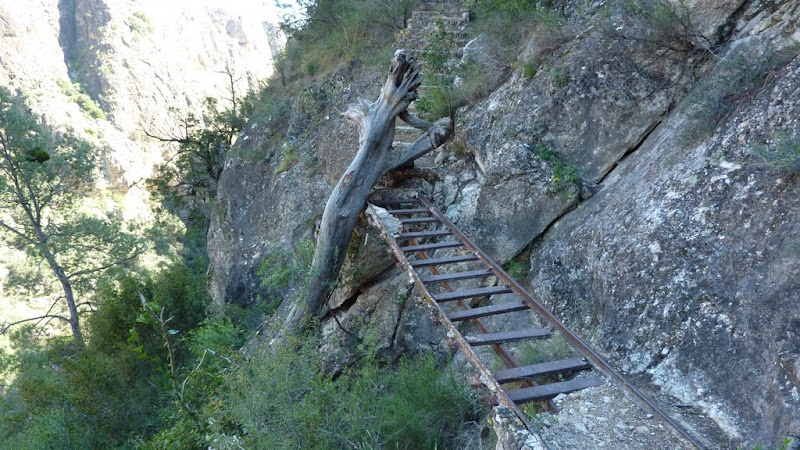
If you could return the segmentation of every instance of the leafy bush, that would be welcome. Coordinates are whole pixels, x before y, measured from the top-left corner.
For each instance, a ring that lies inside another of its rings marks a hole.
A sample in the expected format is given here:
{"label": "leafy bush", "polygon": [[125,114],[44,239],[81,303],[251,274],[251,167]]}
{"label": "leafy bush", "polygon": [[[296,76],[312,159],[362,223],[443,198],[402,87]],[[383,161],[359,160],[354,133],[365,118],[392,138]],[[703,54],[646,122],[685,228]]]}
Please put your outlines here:
{"label": "leafy bush", "polygon": [[122,445],[133,436],[146,432],[153,424],[152,420],[160,404],[161,393],[153,382],[153,368],[148,361],[144,361],[131,352],[102,353],[88,350],[75,354],[65,340],[53,340],[45,345],[31,334],[31,329],[21,330],[12,339],[15,351],[13,367],[4,367],[12,370],[17,375],[0,403],[0,448],[91,448]]}
{"label": "leafy bush", "polygon": [[[321,449],[350,447],[414,449],[423,448],[458,448],[457,438],[465,422],[477,419],[479,408],[464,386],[450,374],[439,370],[430,356],[414,360],[400,360],[396,372],[381,367],[374,354],[367,355],[364,367],[349,370],[335,380],[321,371],[322,363],[317,339],[305,337],[276,349],[259,349],[229,377],[226,403],[231,403],[228,412],[207,421],[212,424],[208,439],[214,442],[239,442],[244,448],[294,448]],[[229,428],[232,423],[238,424],[238,429]]]}
{"label": "leafy bush", "polygon": [[486,33],[509,51],[509,60],[515,59],[515,48],[532,31],[553,34],[554,30],[560,27],[561,21],[556,9],[558,0],[477,0],[473,9],[475,17],[475,26],[479,32]]}
{"label": "leafy bush", "polygon": [[688,96],[690,125],[684,130],[684,138],[690,140],[703,136],[715,129],[717,125],[727,118],[741,105],[753,99],[767,83],[768,79],[800,53],[800,45],[794,45],[781,50],[763,53],[756,51],[736,52],[719,62],[712,73],[703,80]]}
{"label": "leafy bush", "polygon": [[780,134],[766,143],[762,144],[759,143],[752,145],[751,150],[754,164],[774,170],[788,171],[794,173],[800,173],[800,137],[787,134]]}
{"label": "leafy bush", "polygon": [[455,43],[454,35],[445,26],[443,20],[439,19],[436,23],[436,31],[427,37],[426,44],[420,53],[421,66],[424,68],[426,75],[419,90],[421,96],[416,102],[415,107],[423,118],[433,121],[446,116],[452,116],[455,110],[459,106],[454,85],[455,75],[455,68],[450,62]]}
{"label": "leafy bush", "polygon": [[388,2],[377,2],[366,0],[315,0],[317,1],[299,1],[302,11],[299,17],[286,18],[281,26],[289,36],[284,53],[276,64],[276,68],[285,84],[303,73],[310,75],[324,73],[359,62],[367,55],[392,44],[396,33],[404,28],[416,1],[412,0],[403,0]]}
{"label": "leafy bush", "polygon": [[562,89],[568,85],[570,81],[569,74],[563,69],[557,68],[553,68],[550,73],[550,77],[554,87],[557,89]]}
{"label": "leafy bush", "polygon": [[146,34],[151,33],[154,29],[153,23],[147,15],[142,11],[134,11],[128,19],[127,24],[131,31],[137,39]]}
{"label": "leafy bush", "polygon": [[555,151],[538,140],[536,140],[528,146],[532,157],[546,162],[551,165],[551,174],[550,179],[554,186],[553,191],[563,191],[580,183],[580,168],[574,164],[564,163],[558,156]]}
{"label": "leafy bush", "polygon": [[[714,50],[712,42],[698,30],[692,22],[690,12],[683,1],[674,2],[667,0],[624,0],[619,3],[611,3],[606,10],[606,17],[600,24],[602,32],[611,38],[642,44],[646,50],[653,52],[659,57],[672,55],[684,58],[697,53],[710,53]],[[619,16],[612,20],[613,10],[619,6]]]}
{"label": "leafy bush", "polygon": [[522,74],[523,78],[528,79],[532,79],[537,73],[539,69],[540,63],[539,59],[536,58],[530,61],[526,61],[522,63]]}
{"label": "leafy bush", "polygon": [[185,366],[178,371],[184,380],[188,375],[189,400],[198,403],[222,381],[209,374],[222,372],[218,356],[241,346],[241,338],[230,322],[223,319],[204,319],[207,300],[204,288],[204,269],[194,273],[180,263],[174,263],[153,278],[140,281],[122,274],[102,284],[93,298],[98,307],[86,324],[88,346],[79,352],[61,337],[45,341],[33,333],[33,327],[23,327],[12,332],[13,357],[0,357],[0,374],[13,375],[13,380],[3,392],[0,409],[0,448],[94,448],[128,446],[150,436],[167,425],[176,411],[170,402],[164,342],[156,329],[142,320],[142,307],[137,293],[141,291],[159,303],[172,318],[169,325],[180,331],[175,333],[179,359]]}
{"label": "leafy bush", "polygon": [[67,96],[69,100],[77,104],[85,114],[95,119],[106,120],[106,114],[96,102],[85,91],[84,87],[77,83],[72,83],[59,79],[55,81],[61,89],[63,94]]}

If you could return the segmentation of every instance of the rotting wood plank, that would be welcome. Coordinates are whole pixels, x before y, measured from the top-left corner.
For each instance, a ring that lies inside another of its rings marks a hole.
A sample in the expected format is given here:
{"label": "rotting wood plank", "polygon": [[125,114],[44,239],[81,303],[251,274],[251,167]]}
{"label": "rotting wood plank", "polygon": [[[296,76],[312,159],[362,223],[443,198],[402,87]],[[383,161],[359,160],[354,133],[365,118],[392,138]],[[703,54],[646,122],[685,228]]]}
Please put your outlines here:
{"label": "rotting wood plank", "polygon": [[459,241],[447,241],[443,242],[424,244],[405,246],[401,246],[400,249],[405,252],[434,250],[437,249],[459,247],[465,245]]}
{"label": "rotting wood plank", "polygon": [[575,357],[556,361],[552,361],[515,368],[502,370],[495,372],[494,376],[499,383],[505,383],[539,375],[561,373],[569,372],[591,368],[591,364],[583,357]]}
{"label": "rotting wood plank", "polygon": [[599,377],[595,376],[581,378],[565,381],[515,390],[505,391],[508,395],[516,404],[520,404],[535,401],[539,401],[551,399],[562,393],[569,393],[591,387],[599,386],[603,384],[603,380]]}
{"label": "rotting wood plank", "polygon": [[449,319],[454,322],[495,315],[529,309],[528,304],[521,300],[517,301],[470,309],[454,312],[447,315]]}
{"label": "rotting wood plank", "polygon": [[431,237],[451,235],[453,233],[448,230],[434,230],[430,231],[412,232],[403,233],[399,233],[398,238],[405,239],[411,239],[418,238]]}
{"label": "rotting wood plank", "polygon": [[424,283],[445,282],[468,279],[485,277],[493,275],[493,271],[490,269],[480,269],[482,270],[448,273],[444,273],[425,277],[421,277],[421,281]]}
{"label": "rotting wood plank", "polygon": [[542,328],[536,329],[518,330],[470,336],[464,337],[470,345],[476,346],[512,342],[531,339],[541,339],[550,337],[552,333],[551,329]]}
{"label": "rotting wood plank", "polygon": [[508,286],[491,286],[487,287],[467,290],[442,293],[434,296],[434,299],[438,302],[452,301],[469,298],[479,297],[509,293],[514,292]]}
{"label": "rotting wood plank", "polygon": [[413,261],[409,263],[412,267],[418,267],[431,266],[445,264],[450,264],[454,263],[474,261],[479,259],[474,255],[460,255],[458,256],[446,257],[438,258],[424,259]]}

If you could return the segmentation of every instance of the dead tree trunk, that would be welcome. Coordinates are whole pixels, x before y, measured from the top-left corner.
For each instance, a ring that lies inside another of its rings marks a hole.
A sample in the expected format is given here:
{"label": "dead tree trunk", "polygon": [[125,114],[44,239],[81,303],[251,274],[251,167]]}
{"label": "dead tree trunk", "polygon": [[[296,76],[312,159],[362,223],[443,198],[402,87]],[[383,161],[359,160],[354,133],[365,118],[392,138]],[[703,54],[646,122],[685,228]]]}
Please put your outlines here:
{"label": "dead tree trunk", "polygon": [[[449,116],[432,123],[411,116],[406,109],[418,96],[416,90],[421,82],[419,65],[399,49],[393,57],[386,81],[375,104],[362,99],[346,111],[345,116],[355,122],[359,130],[359,151],[333,190],[328,200],[323,214],[309,281],[304,298],[294,304],[285,324],[285,331],[295,334],[303,330],[307,320],[318,316],[338,276],[360,212],[365,208],[369,193],[376,182],[386,173],[407,163],[442,145],[453,133],[453,124]],[[401,150],[391,150],[395,129],[395,123],[397,116],[413,127],[427,131],[411,145]]]}

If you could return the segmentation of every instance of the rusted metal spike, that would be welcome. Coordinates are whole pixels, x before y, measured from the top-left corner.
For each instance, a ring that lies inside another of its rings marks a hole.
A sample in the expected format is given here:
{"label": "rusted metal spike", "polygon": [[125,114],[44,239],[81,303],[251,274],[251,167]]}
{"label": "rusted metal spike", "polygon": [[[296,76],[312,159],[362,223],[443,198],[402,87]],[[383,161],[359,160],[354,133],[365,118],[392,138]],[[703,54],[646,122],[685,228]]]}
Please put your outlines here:
{"label": "rusted metal spike", "polygon": [[511,302],[459,311],[448,314],[449,319],[454,322],[495,315],[511,312],[529,309],[528,305],[521,300]]}
{"label": "rusted metal spike", "polygon": [[401,246],[400,249],[405,252],[434,250],[437,249],[459,247],[464,245],[459,241],[448,241],[444,242],[425,244],[406,246]]}
{"label": "rusted metal spike", "polygon": [[591,387],[603,385],[603,381],[600,377],[592,376],[593,377],[581,378],[560,382],[520,389],[516,390],[506,391],[508,395],[516,404],[520,404],[528,402],[545,400],[553,398],[562,393],[569,393]]}
{"label": "rusted metal spike", "polygon": [[491,286],[489,287],[481,288],[459,291],[449,292],[436,295],[434,298],[437,302],[453,301],[462,299],[487,296],[509,293],[513,292],[508,286]]}
{"label": "rusted metal spike", "polygon": [[551,330],[543,328],[539,329],[519,330],[478,335],[465,337],[466,341],[473,346],[487,345],[499,343],[513,342],[518,341],[532,339],[541,339],[550,337],[552,334]]}
{"label": "rusted metal spike", "polygon": [[463,272],[447,273],[439,274],[425,277],[421,277],[421,281],[424,283],[445,282],[468,279],[486,277],[492,275],[493,271],[490,269],[482,269],[480,270]]}
{"label": "rusted metal spike", "polygon": [[505,383],[535,376],[547,374],[567,373],[579,370],[588,369],[592,367],[584,357],[576,357],[567,359],[552,361],[516,368],[501,370],[494,373],[496,380],[500,383]]}
{"label": "rusted metal spike", "polygon": [[477,256],[471,255],[460,255],[451,257],[435,258],[412,261],[409,263],[412,267],[416,267],[431,266],[445,264],[474,261],[478,260]]}

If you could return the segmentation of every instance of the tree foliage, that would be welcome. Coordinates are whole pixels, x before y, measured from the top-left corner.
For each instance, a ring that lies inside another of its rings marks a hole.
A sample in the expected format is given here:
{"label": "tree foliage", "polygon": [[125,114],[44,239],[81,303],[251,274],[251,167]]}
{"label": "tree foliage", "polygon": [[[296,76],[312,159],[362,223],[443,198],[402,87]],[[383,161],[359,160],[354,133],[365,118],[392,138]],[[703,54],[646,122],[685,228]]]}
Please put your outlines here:
{"label": "tree foliage", "polygon": [[[78,302],[78,296],[88,291],[100,274],[115,266],[131,261],[144,250],[143,242],[127,232],[119,219],[111,215],[91,213],[81,204],[94,185],[95,155],[92,146],[67,132],[53,133],[39,125],[35,117],[24,105],[21,97],[15,96],[5,88],[0,88],[0,240],[6,244],[26,251],[29,261],[49,270],[30,272],[34,274],[49,273],[48,279],[60,285],[60,294],[51,307],[41,318],[62,320],[69,323],[74,339],[79,346],[84,345],[78,317],[82,306],[92,307],[90,302]],[[3,324],[0,331],[5,331],[10,324]],[[66,316],[60,312],[64,309],[68,310]],[[26,280],[30,283],[38,280]]]}
{"label": "tree foliage", "polygon": [[238,98],[234,87],[236,80],[233,70],[229,69],[224,72],[230,79],[229,100],[230,106],[224,109],[216,98],[208,97],[204,100],[201,118],[192,113],[183,114],[173,109],[173,115],[177,125],[175,129],[166,131],[146,130],[148,136],[163,142],[170,142],[177,145],[177,149],[170,159],[158,169],[158,175],[148,181],[151,189],[162,202],[168,210],[176,214],[190,227],[198,227],[205,230],[208,225],[213,201],[216,197],[217,187],[227,153],[246,124],[253,109],[251,97]]}

